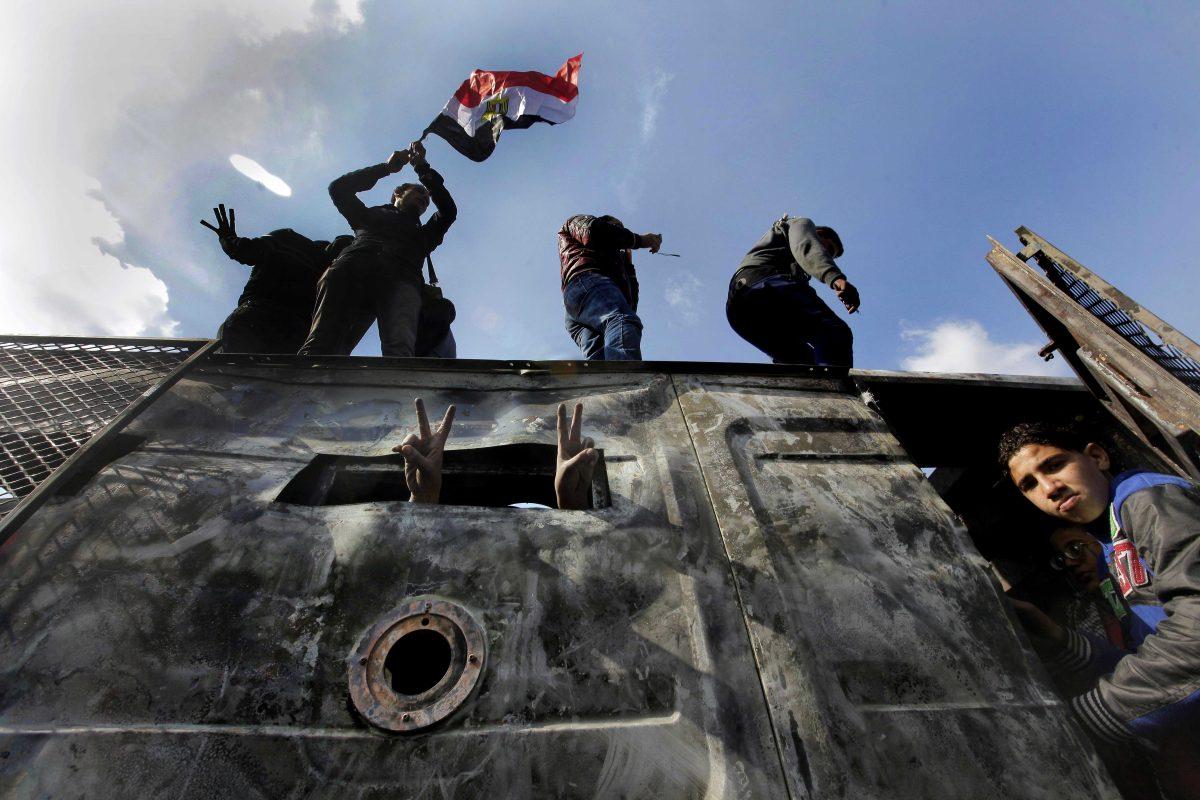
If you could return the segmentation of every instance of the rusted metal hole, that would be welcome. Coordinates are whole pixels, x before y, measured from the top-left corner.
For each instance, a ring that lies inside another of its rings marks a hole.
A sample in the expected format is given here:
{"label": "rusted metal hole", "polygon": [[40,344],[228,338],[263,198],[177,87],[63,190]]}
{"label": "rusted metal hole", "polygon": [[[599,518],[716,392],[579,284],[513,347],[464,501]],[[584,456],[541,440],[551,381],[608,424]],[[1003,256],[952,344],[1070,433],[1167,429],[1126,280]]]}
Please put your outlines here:
{"label": "rusted metal hole", "polygon": [[[441,681],[451,667],[452,655],[452,646],[443,634],[434,630],[423,629],[408,634],[400,638],[389,650],[384,661],[384,671],[388,675],[392,689],[401,694],[411,696],[419,695],[431,689]],[[420,624],[428,625],[430,620],[426,617]]]}
{"label": "rusted metal hole", "polygon": [[356,708],[370,723],[387,730],[407,732],[421,730],[449,716],[468,699],[482,672],[485,652],[483,630],[468,611],[456,604],[445,600],[423,597],[412,599],[380,619],[363,637],[348,658],[350,695]]}

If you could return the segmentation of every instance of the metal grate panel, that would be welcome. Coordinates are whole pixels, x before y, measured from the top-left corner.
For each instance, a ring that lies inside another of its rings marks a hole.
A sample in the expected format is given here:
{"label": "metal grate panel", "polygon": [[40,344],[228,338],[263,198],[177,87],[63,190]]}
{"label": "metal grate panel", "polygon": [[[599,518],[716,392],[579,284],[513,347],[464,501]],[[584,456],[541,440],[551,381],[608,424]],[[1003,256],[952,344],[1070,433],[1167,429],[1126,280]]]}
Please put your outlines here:
{"label": "metal grate panel", "polygon": [[153,387],[208,340],[98,339],[39,337],[0,337],[0,516],[4,515],[98,431],[120,414],[137,397]]}
{"label": "metal grate panel", "polygon": [[1043,252],[1038,252],[1036,256],[1037,261],[1050,279],[1054,283],[1080,305],[1135,347],[1178,379],[1195,392],[1200,393],[1200,363],[1185,354],[1173,345],[1164,342],[1153,331],[1131,317],[1111,300],[1101,295],[1084,280]]}

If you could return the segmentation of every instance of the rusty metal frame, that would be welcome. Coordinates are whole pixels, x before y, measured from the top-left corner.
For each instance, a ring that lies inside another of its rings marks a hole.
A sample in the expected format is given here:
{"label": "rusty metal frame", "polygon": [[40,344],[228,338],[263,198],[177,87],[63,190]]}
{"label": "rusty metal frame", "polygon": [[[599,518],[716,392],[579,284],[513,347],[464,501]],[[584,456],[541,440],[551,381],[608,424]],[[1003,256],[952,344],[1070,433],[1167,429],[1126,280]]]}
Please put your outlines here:
{"label": "rusty metal frame", "polygon": [[1024,261],[1044,253],[1124,311],[1129,317],[1180,350],[1186,357],[1200,356],[1200,347],[1176,330],[1023,226],[1016,231],[1027,247],[1016,255],[989,236],[992,248],[985,258],[1051,340],[1054,349],[1058,351],[1116,420],[1132,431],[1140,440],[1184,475],[1200,479],[1200,455],[1194,445],[1200,436],[1200,397],[1188,386],[1119,333],[1083,307],[1047,277]]}
{"label": "rusty metal frame", "polygon": [[[463,705],[477,685],[486,661],[486,638],[482,627],[464,607],[443,599],[423,596],[410,600],[386,615],[364,634],[348,658],[348,682],[351,699],[359,713],[370,723],[385,730],[403,733],[418,732],[443,720]],[[392,647],[407,635],[420,630],[432,630],[442,635],[450,645],[450,665],[441,679],[426,691],[412,696],[402,695],[392,689],[385,673],[385,662]]]}

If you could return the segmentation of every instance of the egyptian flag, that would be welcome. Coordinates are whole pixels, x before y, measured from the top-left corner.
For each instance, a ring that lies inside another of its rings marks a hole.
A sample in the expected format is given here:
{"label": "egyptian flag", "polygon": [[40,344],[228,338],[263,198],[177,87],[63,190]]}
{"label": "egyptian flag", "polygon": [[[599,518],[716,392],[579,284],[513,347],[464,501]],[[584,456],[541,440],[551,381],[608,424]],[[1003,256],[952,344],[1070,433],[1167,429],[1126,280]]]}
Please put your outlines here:
{"label": "egyptian flag", "polygon": [[440,114],[426,129],[421,138],[431,133],[439,135],[463,155],[477,162],[485,160],[492,152],[503,130],[511,128],[527,128],[537,122],[556,124],[570,120],[575,114],[582,54],[569,59],[554,76],[534,72],[494,71],[475,70],[462,84]]}

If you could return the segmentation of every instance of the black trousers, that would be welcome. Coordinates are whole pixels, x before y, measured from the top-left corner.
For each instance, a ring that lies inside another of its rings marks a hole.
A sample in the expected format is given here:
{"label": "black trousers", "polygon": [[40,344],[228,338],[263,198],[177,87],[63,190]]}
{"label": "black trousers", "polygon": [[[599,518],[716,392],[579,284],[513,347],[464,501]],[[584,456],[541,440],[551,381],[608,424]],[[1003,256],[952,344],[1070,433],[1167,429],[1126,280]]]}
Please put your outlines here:
{"label": "black trousers", "polygon": [[849,326],[822,301],[808,282],[774,274],[732,292],[727,303],[727,319],[736,333],[772,358],[775,363],[792,363],[851,367],[853,362],[852,349],[853,336]]}
{"label": "black trousers", "polygon": [[229,353],[261,353],[294,354],[304,342],[310,326],[309,314],[289,314],[250,305],[239,305],[223,323],[218,333],[222,340],[222,349]]}
{"label": "black trousers", "polygon": [[414,357],[421,304],[421,279],[419,275],[382,259],[366,250],[340,256],[326,271],[319,281],[311,328],[299,352],[304,355],[349,355],[375,319],[378,318],[382,355],[394,357]]}

